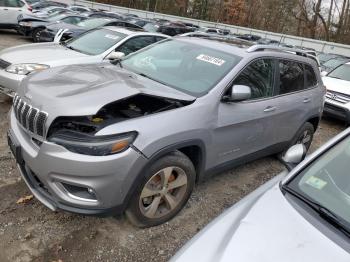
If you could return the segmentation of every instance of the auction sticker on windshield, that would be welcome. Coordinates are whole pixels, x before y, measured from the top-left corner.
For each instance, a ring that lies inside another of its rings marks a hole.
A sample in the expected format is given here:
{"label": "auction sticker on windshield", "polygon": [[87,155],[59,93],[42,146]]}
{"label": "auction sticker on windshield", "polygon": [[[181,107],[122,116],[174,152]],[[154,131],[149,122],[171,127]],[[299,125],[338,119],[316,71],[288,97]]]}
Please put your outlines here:
{"label": "auction sticker on windshield", "polygon": [[327,182],[321,179],[314,176],[309,177],[306,181],[306,185],[307,184],[317,189],[322,190],[327,184]]}
{"label": "auction sticker on windshield", "polygon": [[225,62],[225,60],[207,55],[202,54],[198,56],[197,57],[196,59],[206,62],[219,66],[222,66]]}

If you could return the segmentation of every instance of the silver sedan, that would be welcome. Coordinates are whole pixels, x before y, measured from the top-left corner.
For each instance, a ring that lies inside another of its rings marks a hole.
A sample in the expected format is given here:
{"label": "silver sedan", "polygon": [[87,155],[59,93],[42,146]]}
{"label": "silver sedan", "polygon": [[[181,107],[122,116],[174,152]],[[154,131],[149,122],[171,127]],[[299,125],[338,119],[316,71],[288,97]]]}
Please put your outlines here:
{"label": "silver sedan", "polygon": [[246,197],[221,215],[207,226],[173,257],[172,262],[199,261],[203,262],[216,261],[263,262],[279,262],[312,261],[325,262],[334,261],[341,262],[350,261],[350,178],[349,174],[350,144],[350,129],[347,129],[318,150],[293,169],[294,165],[301,160],[304,152],[303,145],[296,145],[289,150],[284,157],[285,162],[291,171],[282,173]]}
{"label": "silver sedan", "polygon": [[76,38],[64,43],[44,43],[23,45],[6,49],[0,52],[0,92],[4,93],[11,96],[16,92],[21,81],[28,75],[48,68],[66,65],[81,64],[92,64],[117,59],[136,51],[163,39],[168,38],[168,36],[155,33],[150,33],[129,29],[114,27],[106,27],[90,31]]}

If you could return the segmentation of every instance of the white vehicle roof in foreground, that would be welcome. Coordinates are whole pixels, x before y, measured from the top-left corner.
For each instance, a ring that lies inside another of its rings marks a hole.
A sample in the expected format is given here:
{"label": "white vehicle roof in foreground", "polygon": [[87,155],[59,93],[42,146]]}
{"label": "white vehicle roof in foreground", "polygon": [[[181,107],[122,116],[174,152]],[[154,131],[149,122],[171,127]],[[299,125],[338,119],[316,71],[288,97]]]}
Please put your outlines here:
{"label": "white vehicle roof in foreground", "polygon": [[169,36],[163,34],[157,33],[146,32],[138,29],[133,28],[129,28],[114,26],[105,26],[103,28],[120,33],[124,34],[128,36],[133,35],[156,35],[169,38]]}

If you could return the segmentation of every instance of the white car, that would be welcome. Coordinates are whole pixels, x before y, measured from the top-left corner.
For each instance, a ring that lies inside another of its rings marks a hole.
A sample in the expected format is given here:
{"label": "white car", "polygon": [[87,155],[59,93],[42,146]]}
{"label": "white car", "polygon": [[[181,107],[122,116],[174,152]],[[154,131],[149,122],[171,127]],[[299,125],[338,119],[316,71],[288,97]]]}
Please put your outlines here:
{"label": "white car", "polygon": [[327,89],[326,99],[325,103],[324,114],[342,120],[346,122],[346,124],[350,124],[350,62],[348,62],[339,66],[329,73],[325,75],[322,79]]}
{"label": "white car", "polygon": [[15,93],[21,81],[30,73],[50,68],[64,65],[97,63],[117,59],[164,39],[169,38],[168,36],[156,33],[151,33],[118,27],[105,27],[90,31],[78,37],[63,43],[50,43],[28,44],[6,49],[0,52],[0,92],[4,93],[11,96]]}
{"label": "white car", "polygon": [[18,21],[17,19],[19,15],[27,14],[31,14],[32,8],[31,8],[29,3],[28,3],[24,0],[0,0],[0,28],[9,29],[15,29],[17,25]]}
{"label": "white car", "polygon": [[331,262],[350,262],[350,177],[348,171],[350,167],[350,129],[347,129],[311,155],[296,167],[294,165],[301,160],[305,150],[302,145],[296,145],[289,149],[284,157],[287,165],[291,171],[282,173],[251,193],[212,222],[199,233],[175,255],[171,262],[190,262],[194,261],[207,262]]}

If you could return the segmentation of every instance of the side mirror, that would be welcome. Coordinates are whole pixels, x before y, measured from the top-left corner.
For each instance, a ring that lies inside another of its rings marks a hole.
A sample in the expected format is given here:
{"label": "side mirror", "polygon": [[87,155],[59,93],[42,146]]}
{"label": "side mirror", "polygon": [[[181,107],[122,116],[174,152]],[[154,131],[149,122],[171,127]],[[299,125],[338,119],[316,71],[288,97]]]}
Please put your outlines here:
{"label": "side mirror", "polygon": [[111,60],[118,60],[124,57],[125,55],[125,53],[121,52],[116,52],[115,51],[111,52],[108,56],[107,54],[106,59]]}
{"label": "side mirror", "polygon": [[235,85],[233,86],[232,87],[231,92],[229,95],[229,96],[224,97],[224,100],[230,102],[234,102],[243,101],[248,99],[251,98],[251,89],[249,86],[243,85]]}
{"label": "side mirror", "polygon": [[304,145],[302,144],[296,144],[288,149],[284,155],[282,156],[282,160],[288,170],[291,170],[292,169],[304,159],[306,155],[306,149]]}
{"label": "side mirror", "polygon": [[327,76],[328,72],[324,71],[321,71],[321,75],[322,77]]}

